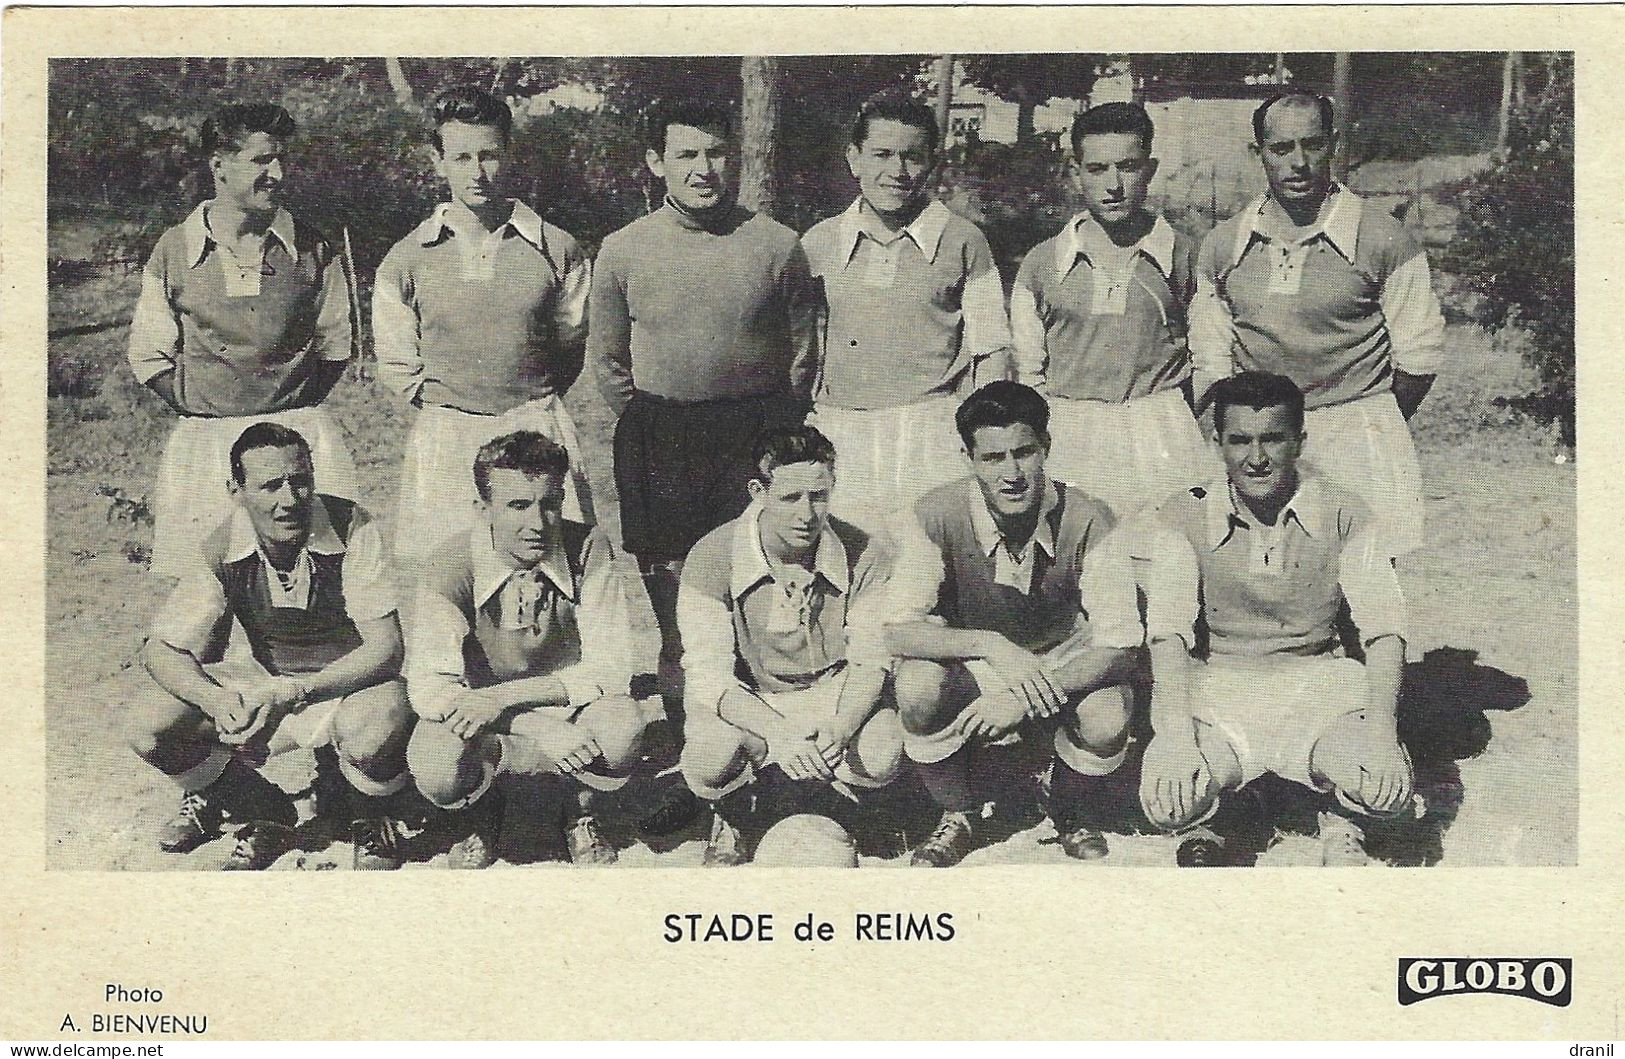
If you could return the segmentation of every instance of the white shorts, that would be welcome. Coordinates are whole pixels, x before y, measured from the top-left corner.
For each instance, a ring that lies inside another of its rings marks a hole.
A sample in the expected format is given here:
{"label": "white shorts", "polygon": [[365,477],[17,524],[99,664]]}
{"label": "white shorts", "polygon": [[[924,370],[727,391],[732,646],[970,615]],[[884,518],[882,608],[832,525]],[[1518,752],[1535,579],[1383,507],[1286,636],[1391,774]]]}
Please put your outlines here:
{"label": "white shorts", "polygon": [[[334,743],[334,719],[346,696],[338,696],[320,701],[307,703],[284,715],[270,737],[269,745],[290,744],[308,751]],[[218,683],[229,690],[266,678],[268,672],[250,658],[233,658],[205,666],[206,672]]]}
{"label": "white shorts", "polygon": [[[779,692],[755,690],[754,693],[780,714],[811,726],[817,726],[834,719],[845,680],[845,670],[803,689]],[[746,734],[711,710],[690,710],[685,714],[684,727],[685,744],[739,744]],[[834,771],[836,778],[852,787],[875,789],[885,784],[853,770],[844,760]],[[740,776],[718,791],[705,793],[705,797],[718,798],[743,786],[754,778],[754,770],[763,766],[763,761],[753,759]],[[872,724],[883,714],[877,713],[864,724]]]}
{"label": "white shorts", "polygon": [[881,530],[892,515],[908,507],[931,489],[969,474],[970,469],[954,421],[959,399],[946,395],[894,408],[861,411],[819,405],[808,420],[833,442],[837,454],[835,487],[830,512],[872,534]]}
{"label": "white shorts", "polygon": [[177,421],[163,453],[156,486],[155,523],[152,572],[178,578],[201,561],[200,543],[231,513],[227,482],[231,475],[229,449],[248,426],[260,422],[276,422],[300,433],[310,445],[318,492],[353,500],[358,499],[356,467],[338,426],[324,406],[315,406],[259,415],[212,418],[182,417]]}
{"label": "white shorts", "polygon": [[1177,491],[1210,482],[1224,475],[1224,468],[1213,443],[1205,437],[1179,390],[1170,390],[1121,404],[1050,397],[1051,449],[1045,465],[1050,478],[1072,485],[1106,503],[1119,518],[1160,502]]}
{"label": "white shorts", "polygon": [[1364,665],[1350,658],[1275,656],[1255,658],[1222,655],[1195,667],[1192,693],[1199,723],[1204,721],[1233,751],[1241,767],[1243,785],[1269,773],[1318,790],[1310,769],[1312,749],[1325,733],[1344,716],[1364,710],[1369,705]]}
{"label": "white shorts", "polygon": [[564,517],[590,526],[594,517],[581,449],[572,420],[561,398],[548,397],[528,402],[500,415],[480,415],[438,406],[421,408],[407,438],[401,477],[401,488],[394,526],[395,556],[407,561],[425,557],[438,543],[456,533],[466,533],[474,522],[477,494],[471,469],[480,446],[497,437],[521,429],[540,432],[563,447],[570,455],[572,470],[566,484]]}
{"label": "white shorts", "polygon": [[1307,411],[1305,418],[1306,442],[1302,457],[1326,476],[1361,498],[1371,509],[1379,535],[1386,543],[1385,552],[1390,556],[1406,555],[1423,544],[1424,511],[1418,458],[1410,431],[1391,393],[1380,393],[1351,402]]}
{"label": "white shorts", "polygon": [[[931,764],[946,760],[971,742],[961,729],[962,712],[956,720],[938,732],[918,734],[904,730],[904,749],[910,759],[921,764]],[[1054,750],[1064,763],[1075,771],[1088,775],[1104,775],[1115,771],[1125,758],[1127,749],[1108,759],[1099,757],[1074,743],[1067,733],[1065,725],[1057,724],[1053,734]],[[1115,708],[1121,703],[1126,707],[1132,707],[1132,690],[1125,686],[1113,686],[1098,690],[1067,705],[1073,711],[1085,709],[1085,704],[1098,700]],[[961,663],[974,682],[978,692],[985,694],[989,688],[997,689],[1003,686],[992,665],[984,659],[967,659]],[[1046,660],[1057,667],[1065,664],[1076,652],[1086,649],[1087,645],[1069,641],[1045,655]],[[1008,745],[1020,742],[1025,733],[1020,729],[989,745]]]}

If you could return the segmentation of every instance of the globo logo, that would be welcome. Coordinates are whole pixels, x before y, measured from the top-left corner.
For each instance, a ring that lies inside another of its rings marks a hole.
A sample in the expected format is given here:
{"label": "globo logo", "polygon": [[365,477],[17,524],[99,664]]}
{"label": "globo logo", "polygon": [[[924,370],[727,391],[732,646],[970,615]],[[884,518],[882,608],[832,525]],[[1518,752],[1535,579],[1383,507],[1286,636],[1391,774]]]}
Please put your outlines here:
{"label": "globo logo", "polygon": [[1572,998],[1572,960],[1567,958],[1456,957],[1400,958],[1398,962],[1398,1002],[1402,1007],[1437,997],[1468,994],[1497,994],[1522,997],[1558,1007],[1568,1006]]}

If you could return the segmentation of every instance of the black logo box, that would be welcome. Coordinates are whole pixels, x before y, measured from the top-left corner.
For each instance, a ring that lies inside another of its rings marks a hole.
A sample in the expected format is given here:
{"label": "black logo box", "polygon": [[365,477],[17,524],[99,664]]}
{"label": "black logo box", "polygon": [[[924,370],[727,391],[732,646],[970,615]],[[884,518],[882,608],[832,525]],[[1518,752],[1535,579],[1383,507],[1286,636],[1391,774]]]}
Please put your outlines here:
{"label": "black logo box", "polygon": [[1572,998],[1572,959],[1555,957],[1411,957],[1398,959],[1397,1000],[1402,1007],[1438,997],[1488,993],[1521,997],[1557,1007],[1568,1007]]}

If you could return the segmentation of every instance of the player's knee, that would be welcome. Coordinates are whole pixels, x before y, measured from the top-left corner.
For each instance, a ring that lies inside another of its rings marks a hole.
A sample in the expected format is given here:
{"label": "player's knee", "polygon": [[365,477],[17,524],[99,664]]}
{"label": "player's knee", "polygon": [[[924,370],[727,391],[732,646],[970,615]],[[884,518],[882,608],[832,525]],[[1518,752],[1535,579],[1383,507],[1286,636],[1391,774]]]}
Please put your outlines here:
{"label": "player's knee", "polygon": [[627,696],[618,696],[600,700],[592,705],[582,720],[592,733],[599,746],[605,768],[614,771],[625,771],[638,761],[647,726],[634,699]]}
{"label": "player's knee", "polygon": [[903,746],[904,734],[900,718],[895,711],[885,710],[873,716],[859,731],[848,750],[848,763],[855,773],[877,784],[891,783],[900,773],[903,766],[904,751]]}
{"label": "player's knee", "polygon": [[159,752],[162,747],[177,739],[196,733],[204,721],[201,710],[154,686],[130,704],[123,720],[123,734],[126,744],[138,755],[145,759]]}
{"label": "player's knee", "polygon": [[1083,698],[1075,708],[1071,735],[1080,746],[1100,756],[1112,756],[1121,749],[1126,739],[1132,706],[1131,690],[1123,686],[1115,686],[1100,690]]}
{"label": "player's knee", "polygon": [[728,739],[721,732],[696,735],[691,732],[685,742],[680,759],[680,770],[687,785],[693,793],[702,798],[711,799],[719,796],[721,790],[738,778],[744,767],[745,757],[738,741]]}
{"label": "player's knee", "polygon": [[901,725],[914,734],[926,734],[941,729],[952,719],[956,712],[948,700],[949,670],[941,664],[930,660],[910,659],[898,663],[893,676],[893,688]]}
{"label": "player's knee", "polygon": [[417,720],[409,705],[404,682],[396,678],[347,696],[334,715],[334,737],[339,749],[352,760],[365,760],[393,747],[398,751]]}
{"label": "player's knee", "polygon": [[423,722],[415,728],[407,748],[407,762],[413,781],[422,795],[435,805],[450,805],[467,795],[461,766],[468,752],[468,745],[440,723]]}

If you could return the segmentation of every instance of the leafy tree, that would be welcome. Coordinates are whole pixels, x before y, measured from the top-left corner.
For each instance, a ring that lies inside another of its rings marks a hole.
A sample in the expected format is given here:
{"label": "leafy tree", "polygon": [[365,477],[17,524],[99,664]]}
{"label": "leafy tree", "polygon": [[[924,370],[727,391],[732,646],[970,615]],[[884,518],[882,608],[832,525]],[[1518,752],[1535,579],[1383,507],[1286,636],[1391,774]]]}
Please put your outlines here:
{"label": "leafy tree", "polygon": [[1543,420],[1558,422],[1564,444],[1575,444],[1573,60],[1568,52],[1537,56],[1526,68],[1525,105],[1513,114],[1505,157],[1485,173],[1467,182],[1458,234],[1447,253],[1447,266],[1461,275],[1468,288],[1482,297],[1484,323],[1497,330],[1518,329],[1527,335],[1526,357],[1536,371],[1541,389],[1516,404]]}

